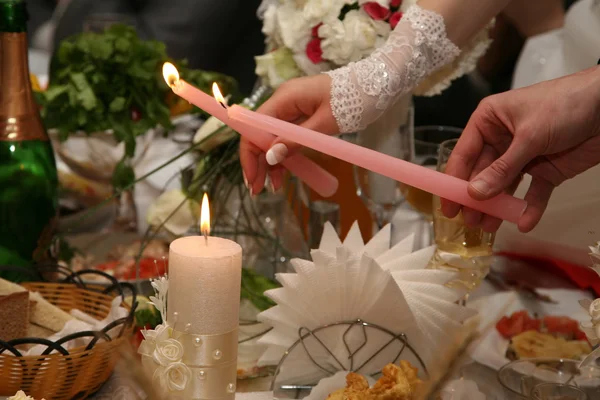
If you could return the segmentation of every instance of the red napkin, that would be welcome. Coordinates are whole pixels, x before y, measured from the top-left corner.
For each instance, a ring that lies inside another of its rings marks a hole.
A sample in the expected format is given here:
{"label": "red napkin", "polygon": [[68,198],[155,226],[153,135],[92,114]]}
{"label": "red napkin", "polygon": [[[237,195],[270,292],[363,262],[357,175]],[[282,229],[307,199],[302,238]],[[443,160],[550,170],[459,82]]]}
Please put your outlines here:
{"label": "red napkin", "polygon": [[562,275],[569,279],[581,289],[594,291],[597,296],[600,296],[600,277],[595,271],[590,268],[570,263],[563,260],[524,255],[506,252],[501,252],[497,254],[513,259],[521,260],[530,264],[549,270],[553,270],[557,273]]}

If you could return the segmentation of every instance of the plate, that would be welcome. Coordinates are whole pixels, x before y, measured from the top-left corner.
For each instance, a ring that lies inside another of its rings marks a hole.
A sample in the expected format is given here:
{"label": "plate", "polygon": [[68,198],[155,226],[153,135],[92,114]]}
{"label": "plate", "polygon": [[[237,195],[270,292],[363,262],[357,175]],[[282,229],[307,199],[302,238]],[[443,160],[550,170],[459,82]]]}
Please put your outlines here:
{"label": "plate", "polygon": [[498,293],[470,303],[469,307],[477,309],[481,317],[479,328],[480,336],[469,348],[470,356],[477,362],[496,370],[511,362],[505,355],[509,345],[509,340],[501,336],[496,329],[496,322],[504,316],[520,310],[527,310],[531,315],[535,314],[539,316],[567,316],[580,322],[590,321],[589,314],[579,304],[579,300],[587,298],[592,299],[590,294],[581,290],[559,289],[538,289],[539,293],[550,297],[558,302],[557,304],[545,303],[520,295],[515,291]]}

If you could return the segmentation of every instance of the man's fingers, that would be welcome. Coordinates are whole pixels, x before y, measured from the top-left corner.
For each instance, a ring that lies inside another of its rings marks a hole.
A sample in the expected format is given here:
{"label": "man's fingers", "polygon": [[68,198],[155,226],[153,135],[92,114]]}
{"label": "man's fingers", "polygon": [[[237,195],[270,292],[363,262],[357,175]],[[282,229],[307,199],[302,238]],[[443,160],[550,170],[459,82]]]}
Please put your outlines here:
{"label": "man's fingers", "polygon": [[[494,162],[498,155],[498,153],[492,146],[485,144],[482,148],[478,158],[474,165],[469,178],[470,179],[476,176],[487,167]],[[480,212],[470,208],[464,207],[462,208],[465,224],[469,227],[475,227],[479,226],[484,215]]]}
{"label": "man's fingers", "polygon": [[502,155],[489,166],[475,177],[469,184],[469,194],[474,198],[480,200],[490,199],[510,187],[519,176],[525,167],[535,156],[531,146],[519,139],[515,138],[506,152]]}
{"label": "man's fingers", "polygon": [[527,203],[527,207],[524,213],[519,220],[518,226],[520,231],[525,233],[531,231],[539,222],[547,206],[552,193],[555,187],[553,184],[545,180],[539,178],[533,177],[530,186],[524,199]]}

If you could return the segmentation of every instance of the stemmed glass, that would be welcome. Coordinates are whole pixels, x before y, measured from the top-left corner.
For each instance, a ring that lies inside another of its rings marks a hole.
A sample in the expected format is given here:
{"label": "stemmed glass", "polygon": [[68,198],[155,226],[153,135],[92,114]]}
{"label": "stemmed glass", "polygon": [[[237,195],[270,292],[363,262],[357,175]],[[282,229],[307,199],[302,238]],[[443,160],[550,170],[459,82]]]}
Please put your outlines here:
{"label": "stemmed glass", "polygon": [[[404,197],[397,181],[356,166],[353,168],[355,183],[358,195],[367,206],[378,229],[391,222],[393,216],[398,207],[404,202]],[[380,128],[376,126],[356,134],[351,140],[361,146],[372,149],[384,154],[408,161],[411,161],[414,155],[414,124],[414,111],[411,105],[404,110],[405,115],[400,116],[401,123],[392,129],[383,121]]]}
{"label": "stemmed glass", "polygon": [[[459,137],[462,132],[459,128],[443,126],[422,126],[414,128],[414,157],[412,162],[434,170],[437,168],[439,147],[442,142]],[[433,240],[433,195],[429,193],[405,184],[400,183],[400,189],[407,203],[421,216],[423,225],[428,233],[427,238],[423,238],[422,243],[417,248],[429,246]]]}
{"label": "stemmed glass", "polygon": [[[469,292],[477,288],[489,271],[492,260],[493,246],[496,234],[486,232],[479,228],[470,228],[466,226],[461,212],[457,217],[450,219],[444,216],[441,211],[441,199],[434,195],[433,202],[433,215],[434,237],[437,248],[427,268],[451,270],[459,272],[459,277],[456,281],[450,282],[448,286],[456,286],[465,288]],[[458,140],[453,139],[443,142],[440,146],[437,167],[437,171],[444,172],[448,160]]]}

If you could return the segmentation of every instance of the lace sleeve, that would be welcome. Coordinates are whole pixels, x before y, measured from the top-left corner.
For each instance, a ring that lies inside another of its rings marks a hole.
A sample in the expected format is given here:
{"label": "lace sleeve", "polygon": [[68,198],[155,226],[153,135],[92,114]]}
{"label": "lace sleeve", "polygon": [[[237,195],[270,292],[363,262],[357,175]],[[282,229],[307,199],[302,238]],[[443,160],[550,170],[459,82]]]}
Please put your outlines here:
{"label": "lace sleeve", "polygon": [[364,129],[367,125],[376,120],[400,95],[410,92],[427,76],[457,58],[460,53],[460,49],[447,38],[443,16],[415,5],[409,8],[400,22],[389,37],[385,45],[376,50],[367,58],[326,73],[332,78],[331,95],[331,109],[342,133],[353,132]]}

